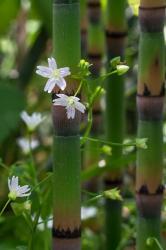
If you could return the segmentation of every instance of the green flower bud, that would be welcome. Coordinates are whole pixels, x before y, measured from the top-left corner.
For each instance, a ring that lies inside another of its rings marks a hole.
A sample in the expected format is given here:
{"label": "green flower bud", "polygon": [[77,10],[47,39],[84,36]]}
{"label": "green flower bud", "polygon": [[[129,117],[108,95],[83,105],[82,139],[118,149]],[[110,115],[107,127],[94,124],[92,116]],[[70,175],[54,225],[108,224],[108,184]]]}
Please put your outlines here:
{"label": "green flower bud", "polygon": [[147,144],[146,144],[148,140],[148,138],[136,138],[135,143],[137,148],[146,149],[147,149]]}
{"label": "green flower bud", "polygon": [[122,198],[122,197],[120,193],[120,192],[121,191],[116,188],[113,189],[104,191],[103,193],[104,197],[109,199],[116,200],[120,200],[121,202]]}
{"label": "green flower bud", "polygon": [[122,75],[126,73],[129,69],[129,66],[125,65],[117,65],[116,67],[118,75]]}

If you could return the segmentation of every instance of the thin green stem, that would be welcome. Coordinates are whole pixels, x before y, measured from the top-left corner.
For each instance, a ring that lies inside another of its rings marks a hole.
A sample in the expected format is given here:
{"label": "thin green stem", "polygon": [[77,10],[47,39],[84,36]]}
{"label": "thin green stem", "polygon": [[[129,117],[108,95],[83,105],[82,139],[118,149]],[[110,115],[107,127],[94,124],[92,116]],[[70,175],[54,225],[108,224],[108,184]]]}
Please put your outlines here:
{"label": "thin green stem", "polygon": [[4,168],[8,173],[9,171],[9,167],[8,169],[7,165],[3,164],[5,163],[0,162],[0,167]]}
{"label": "thin green stem", "polygon": [[30,219],[32,218],[29,216],[30,217],[29,219],[27,213],[23,212],[23,216],[31,232],[32,232],[32,228],[31,221]]}
{"label": "thin green stem", "polygon": [[98,195],[88,200],[83,202],[84,205],[94,202],[98,200],[104,196],[101,194]]}
{"label": "thin green stem", "polygon": [[164,250],[157,239],[155,238],[153,238],[154,242],[155,242],[159,249],[160,250]]}
{"label": "thin green stem", "polygon": [[74,97],[78,95],[78,94],[81,90],[82,87],[84,83],[83,79],[80,83],[78,88],[75,94],[74,93]]}
{"label": "thin green stem", "polygon": [[37,186],[37,176],[35,166],[35,161],[33,155],[33,151],[31,145],[32,143],[31,132],[28,131],[28,135],[29,145],[29,149],[30,163],[30,170],[34,180],[34,182]]}
{"label": "thin green stem", "polygon": [[103,89],[102,85],[98,87],[97,86],[96,90],[90,99],[89,105],[89,109],[90,108],[93,106],[94,102],[98,97]]}
{"label": "thin green stem", "polygon": [[93,119],[92,109],[90,109],[88,113],[88,124],[85,132],[80,144],[81,144],[81,147],[86,141],[86,139],[88,135],[89,135],[91,130]]}
{"label": "thin green stem", "polygon": [[32,189],[31,192],[38,188],[38,187],[46,181],[51,177],[53,176],[53,173],[50,174],[45,178],[41,181],[36,184]]}
{"label": "thin green stem", "polygon": [[0,213],[0,217],[1,217],[6,208],[10,202],[12,200],[8,199],[1,211]]}
{"label": "thin green stem", "polygon": [[33,241],[34,237],[37,227],[40,215],[40,208],[37,214],[36,214],[33,226],[30,241],[29,239],[28,249],[31,250],[33,249]]}
{"label": "thin green stem", "polygon": [[128,146],[126,147],[131,146],[135,146],[135,143],[131,144],[124,143],[126,144],[122,143],[115,143],[104,140],[93,138],[88,137],[84,137],[83,139],[94,142],[99,143],[105,144],[113,146],[125,147]]}
{"label": "thin green stem", "polygon": [[84,193],[90,196],[94,196],[93,197],[99,194],[95,193],[93,193],[86,190],[82,190],[82,193]]}

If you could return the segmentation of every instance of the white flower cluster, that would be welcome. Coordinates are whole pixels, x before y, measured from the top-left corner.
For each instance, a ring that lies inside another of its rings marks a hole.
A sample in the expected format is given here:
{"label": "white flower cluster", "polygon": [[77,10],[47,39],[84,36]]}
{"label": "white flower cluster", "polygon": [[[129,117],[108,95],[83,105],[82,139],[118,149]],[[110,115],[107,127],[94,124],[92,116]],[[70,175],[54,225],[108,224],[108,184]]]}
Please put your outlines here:
{"label": "white flower cluster", "polygon": [[[36,73],[48,79],[45,86],[44,91],[51,93],[56,85],[63,91],[66,87],[66,82],[64,78],[65,77],[71,74],[70,71],[69,67],[60,68],[60,69],[57,68],[57,64],[54,58],[48,58],[48,67],[42,66],[37,66],[37,68]],[[54,100],[53,99],[54,105],[62,106],[66,108],[67,116],[68,119],[74,119],[75,115],[75,111],[76,109],[82,113],[86,112],[85,111],[85,106],[81,103],[79,98],[74,96],[68,96],[64,94],[57,94],[58,98]]]}

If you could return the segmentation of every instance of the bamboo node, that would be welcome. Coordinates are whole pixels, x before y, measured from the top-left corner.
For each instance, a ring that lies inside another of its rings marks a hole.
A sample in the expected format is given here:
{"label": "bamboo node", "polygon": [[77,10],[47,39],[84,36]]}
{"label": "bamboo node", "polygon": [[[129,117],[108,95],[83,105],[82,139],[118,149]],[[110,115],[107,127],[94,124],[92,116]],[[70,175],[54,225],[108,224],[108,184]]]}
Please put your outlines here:
{"label": "bamboo node", "polygon": [[164,190],[164,186],[163,185],[159,185],[155,192],[154,194],[153,192],[153,194],[149,192],[148,187],[147,185],[142,185],[138,191],[137,192],[138,194],[149,195],[158,195],[163,194]]}
{"label": "bamboo node", "polygon": [[127,31],[118,31],[120,32],[112,31],[107,29],[106,32],[106,37],[117,38],[118,39],[126,37],[128,33]]}
{"label": "bamboo node", "polygon": [[75,228],[72,232],[69,227],[67,230],[54,228],[52,230],[52,234],[54,238],[64,238],[68,239],[79,238],[81,237],[81,228]]}

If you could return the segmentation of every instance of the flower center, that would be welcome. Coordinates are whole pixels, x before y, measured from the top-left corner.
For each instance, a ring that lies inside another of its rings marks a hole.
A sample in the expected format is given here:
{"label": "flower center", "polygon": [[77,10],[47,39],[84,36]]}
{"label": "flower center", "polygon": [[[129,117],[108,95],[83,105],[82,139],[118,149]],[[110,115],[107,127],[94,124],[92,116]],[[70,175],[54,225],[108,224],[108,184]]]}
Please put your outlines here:
{"label": "flower center", "polygon": [[69,107],[70,106],[74,107],[75,105],[74,99],[71,97],[69,97],[68,100]]}
{"label": "flower center", "polygon": [[55,69],[53,72],[53,77],[60,77],[60,73],[58,69]]}

